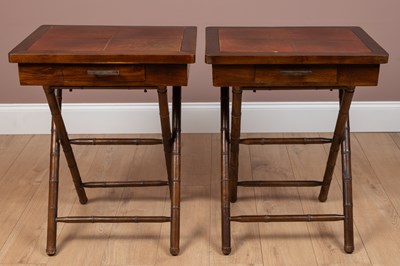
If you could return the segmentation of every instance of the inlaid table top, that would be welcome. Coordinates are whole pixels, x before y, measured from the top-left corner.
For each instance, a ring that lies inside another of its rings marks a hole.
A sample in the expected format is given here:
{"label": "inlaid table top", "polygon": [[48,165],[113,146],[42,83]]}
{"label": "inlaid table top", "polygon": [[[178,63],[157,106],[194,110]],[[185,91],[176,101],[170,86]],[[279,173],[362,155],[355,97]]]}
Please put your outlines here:
{"label": "inlaid table top", "polygon": [[358,27],[207,27],[206,58],[206,62],[212,64],[324,64],[377,64],[386,63],[388,59],[388,54],[364,31]]}
{"label": "inlaid table top", "polygon": [[47,25],[43,25],[36,30],[14,49],[10,52],[9,57],[10,62],[19,63],[161,63],[174,63],[179,64],[194,63],[195,59],[196,33],[196,27],[127,26],[85,26]]}
{"label": "inlaid table top", "polygon": [[196,27],[162,26],[122,26],[42,25],[9,53],[9,61],[19,64],[20,84],[25,85],[62,86],[119,86],[186,86],[188,81],[188,64],[195,63],[196,35]]}

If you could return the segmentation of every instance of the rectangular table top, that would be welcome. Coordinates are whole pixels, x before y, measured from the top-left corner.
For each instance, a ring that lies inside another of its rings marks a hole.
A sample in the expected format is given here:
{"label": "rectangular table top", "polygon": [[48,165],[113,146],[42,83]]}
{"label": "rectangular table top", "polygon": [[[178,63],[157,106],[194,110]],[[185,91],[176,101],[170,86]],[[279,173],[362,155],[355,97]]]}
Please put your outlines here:
{"label": "rectangular table top", "polygon": [[206,30],[206,63],[215,64],[379,64],[388,62],[388,53],[381,47],[364,31],[358,27],[208,27]]}
{"label": "rectangular table top", "polygon": [[9,53],[9,61],[15,63],[107,63],[143,63],[166,64],[181,64],[194,63],[195,59],[196,37],[196,27],[142,26],[96,26],[42,25]]}

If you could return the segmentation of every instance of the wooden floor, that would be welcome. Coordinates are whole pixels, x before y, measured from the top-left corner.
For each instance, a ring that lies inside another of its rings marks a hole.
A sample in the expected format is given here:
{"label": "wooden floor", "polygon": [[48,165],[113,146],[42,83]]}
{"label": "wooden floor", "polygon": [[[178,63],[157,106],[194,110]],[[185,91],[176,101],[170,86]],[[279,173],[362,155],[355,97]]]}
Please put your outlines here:
{"label": "wooden floor", "polygon": [[[222,256],[220,249],[220,178],[219,134],[183,134],[182,169],[181,254],[173,258],[169,253],[169,224],[58,224],[58,254],[49,258],[45,253],[47,203],[49,135],[0,136],[0,264],[11,265],[245,265],[400,265],[400,133],[358,133],[352,135],[353,177],[355,228],[355,252],[351,255],[343,253],[343,222],[308,223],[232,224],[232,255]],[[79,204],[64,158],[62,158],[59,215],[169,215],[169,201],[166,187],[137,189],[132,188],[98,189],[87,189],[89,203],[83,206]],[[84,180],[120,180],[157,179],[165,177],[162,146],[74,146],[79,167]],[[321,179],[329,146],[313,145],[291,146],[240,146],[240,179]],[[340,168],[339,164],[335,172],[328,201],[322,204],[317,200],[318,188],[239,188],[239,201],[232,205],[232,214],[342,213]],[[269,136],[299,136],[299,134],[269,134]]]}

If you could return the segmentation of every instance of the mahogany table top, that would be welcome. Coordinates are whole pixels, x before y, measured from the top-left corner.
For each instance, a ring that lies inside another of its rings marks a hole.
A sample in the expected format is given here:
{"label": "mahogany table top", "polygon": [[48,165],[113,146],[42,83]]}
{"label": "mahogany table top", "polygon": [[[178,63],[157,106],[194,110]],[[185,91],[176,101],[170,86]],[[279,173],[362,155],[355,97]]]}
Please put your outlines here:
{"label": "mahogany table top", "polygon": [[388,62],[388,53],[381,47],[364,31],[358,27],[208,27],[206,31],[206,62],[212,64],[379,64]]}
{"label": "mahogany table top", "polygon": [[14,49],[9,54],[9,61],[15,63],[127,63],[179,64],[194,63],[195,59],[196,37],[196,27],[143,26],[82,26],[76,25],[72,26],[62,25],[43,25],[30,35]]}

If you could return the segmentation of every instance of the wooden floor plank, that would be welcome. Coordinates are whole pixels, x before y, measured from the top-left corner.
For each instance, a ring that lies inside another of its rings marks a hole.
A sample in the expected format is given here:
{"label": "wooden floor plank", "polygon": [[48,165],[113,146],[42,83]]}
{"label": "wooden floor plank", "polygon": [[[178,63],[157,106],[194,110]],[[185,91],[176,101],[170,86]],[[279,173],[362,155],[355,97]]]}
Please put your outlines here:
{"label": "wooden floor plank", "polygon": [[13,164],[16,159],[24,150],[24,149],[33,136],[31,135],[0,135],[0,182],[5,174]]}
{"label": "wooden floor plank", "polygon": [[[400,171],[400,133],[357,133],[352,135],[352,152],[354,211],[356,250],[351,256],[343,252],[343,226],[341,222],[322,223],[232,223],[232,255],[222,256],[220,230],[220,147],[219,134],[183,134],[182,163],[181,251],[180,256],[174,257],[169,254],[169,224],[58,224],[58,253],[53,258],[45,255],[49,148],[49,136],[0,136],[0,219],[0,265],[237,265],[313,265],[317,264],[352,265],[400,265],[400,193],[399,175]],[[89,202],[85,207],[79,204],[64,157],[62,155],[59,215],[165,215],[169,215],[170,204],[166,187],[151,188],[87,189]],[[95,180],[119,180],[166,179],[164,158],[162,146],[74,146],[78,164],[84,181]],[[240,179],[312,179],[321,180],[329,146],[311,145],[286,146],[240,146]],[[320,203],[317,199],[319,188],[239,188],[238,201],[232,205],[232,215],[245,214],[334,213],[342,213],[342,201],[340,163],[339,157],[327,203]],[[283,134],[292,137],[301,134]]]}
{"label": "wooden floor plank", "polygon": [[182,148],[181,152],[182,168],[181,166],[182,185],[187,186],[187,185],[202,186],[210,186],[211,178],[210,172],[211,154],[212,145],[211,144],[212,138],[212,134],[182,134]]}
{"label": "wooden floor plank", "polygon": [[47,264],[43,264],[29,263],[30,264],[22,263],[0,263],[0,265],[9,266],[43,266]]}
{"label": "wooden floor plank", "polygon": [[[392,203],[383,188],[356,137],[354,133],[351,136],[352,158],[353,188],[354,212],[354,220],[355,226],[359,232],[372,264],[377,265],[400,265],[400,256],[396,255],[400,252],[400,226],[400,219]],[[341,187],[341,181],[338,175],[342,171],[339,163],[335,170],[336,181]],[[322,138],[327,135],[321,134]],[[328,152],[328,146],[325,151]]]}
{"label": "wooden floor plank", "polygon": [[400,150],[391,136],[386,133],[371,133],[367,134],[357,133],[355,135],[361,146],[373,169],[389,198],[392,202],[398,214],[400,213],[400,180],[399,176],[400,170]]}
{"label": "wooden floor plank", "polygon": [[[221,210],[220,192],[221,178],[220,139],[219,135],[213,135],[212,171],[211,194],[211,220],[210,265],[262,265],[263,263],[259,229],[257,224],[253,223],[247,224],[231,223],[231,233],[232,251],[230,255],[226,256],[222,254],[221,247]],[[239,190],[238,199],[236,203],[231,204],[231,215],[246,214],[255,214],[256,210],[254,190],[252,189]],[[248,148],[246,147],[240,149],[240,160],[239,175],[242,180],[252,180],[249,152]]]}
{"label": "wooden floor plank", "polygon": [[[170,255],[169,250],[170,224],[165,222],[162,226],[161,237],[161,243],[158,250],[157,260],[155,265],[172,265],[190,265],[197,266],[209,265],[209,256],[208,249],[209,245],[210,215],[210,208],[209,204],[210,192],[209,186],[182,186],[181,194],[182,198],[181,207],[180,245],[180,251],[179,255],[175,257]],[[164,215],[170,215],[170,203],[168,199],[165,209]]]}
{"label": "wooden floor plank", "polygon": [[[261,236],[263,256],[265,265],[317,265],[311,240],[308,234],[307,224],[303,223],[259,223]],[[253,176],[253,180],[293,180],[295,179],[286,147],[285,146],[271,145],[263,146],[255,145],[250,147]],[[303,214],[299,193],[296,188],[256,188],[257,202],[257,215],[296,214]],[[282,137],[282,134],[263,134],[261,135],[253,134],[250,136],[255,138],[260,137]]]}
{"label": "wooden floor plank", "polygon": [[393,140],[396,144],[399,149],[400,149],[400,133],[396,132],[391,132],[393,133],[387,133]]}
{"label": "wooden floor plank", "polygon": [[[343,222],[320,222],[318,223],[307,223],[316,258],[319,265],[333,264],[358,265],[369,265],[370,261],[357,230],[354,231],[354,237],[356,249],[352,255],[346,254],[343,249]],[[289,152],[290,160],[297,180],[322,180],[327,158],[323,145],[288,145],[287,148]],[[343,213],[342,204],[342,192],[337,182],[332,182],[330,188],[328,199],[325,203],[319,202],[318,198],[320,187],[312,188],[299,188],[303,209],[306,214],[339,214]],[[286,137],[297,137],[304,136],[304,134],[285,134]],[[307,136],[316,137],[316,134],[307,134]]]}
{"label": "wooden floor plank", "polygon": [[[102,256],[106,249],[109,237],[111,232],[112,224],[95,223],[97,224],[68,224],[64,226],[58,237],[58,248],[57,255],[48,260],[48,265],[56,265],[60,264],[67,265],[100,265],[102,261]],[[135,152],[136,146],[100,146],[97,152],[85,179],[85,181],[110,181],[127,180],[130,166]],[[86,189],[89,202],[83,206],[77,200],[68,216],[80,216],[103,215],[112,216],[116,214],[119,201],[121,200],[122,190],[119,188],[109,188],[105,189]],[[91,253],[91,256],[86,255]]]}
{"label": "wooden floor plank", "polygon": [[[212,153],[211,148],[212,135],[208,134],[185,134],[182,136],[181,179],[181,216],[180,235],[180,254],[176,257],[172,257],[169,252],[170,224],[163,224],[161,235],[162,242],[158,250],[156,265],[209,265],[209,257],[208,250],[210,238],[210,189]],[[164,211],[164,215],[170,216],[170,201],[168,198]]]}
{"label": "wooden floor plank", "polygon": [[[42,175],[42,179],[39,187],[35,194],[28,203],[27,207],[15,227],[6,243],[0,253],[0,261],[11,262],[16,261],[26,263],[45,263],[49,260],[45,252],[47,228],[48,179],[48,148],[46,144],[46,147],[42,147],[34,151],[35,156],[41,151],[47,155],[44,169],[46,173]],[[58,210],[59,216],[64,216],[69,213],[77,197],[64,156],[62,156],[60,162],[60,181],[59,206]],[[98,147],[79,146],[74,148],[75,153],[81,173],[84,179]],[[58,233],[62,230],[64,224],[58,224]]]}
{"label": "wooden floor plank", "polygon": [[[137,224],[113,224],[110,236],[102,260],[102,265],[153,265],[156,263],[157,253],[161,242],[168,247],[169,242],[169,238],[164,239],[160,239],[161,229],[162,225],[158,223],[144,224],[139,223]],[[164,206],[169,204],[167,197],[169,194],[167,187],[151,187],[147,188],[124,188],[122,196],[116,215],[122,216],[129,215],[133,216],[136,215],[155,215],[159,216],[163,215]],[[128,175],[131,180],[166,180],[167,178],[164,155],[162,146],[159,145],[155,146],[144,146],[138,147],[132,160]],[[150,137],[160,137],[151,135]]]}
{"label": "wooden floor plank", "polygon": [[400,227],[400,217],[391,200],[380,181],[381,177],[378,176],[364,152],[364,151],[373,148],[368,145],[374,145],[372,139],[361,146],[358,139],[368,139],[369,135],[373,138],[375,134],[362,134],[358,133],[352,135],[352,164],[353,180],[354,210],[355,224],[361,236],[371,261],[375,265],[400,265]]}
{"label": "wooden floor plank", "polygon": [[[0,251],[3,252],[3,247],[27,206],[31,199],[38,189],[43,179],[47,177],[49,141],[49,137],[45,135],[39,136],[37,135],[32,137],[23,150],[23,151],[4,175],[0,182],[0,206],[1,210],[0,221]],[[45,148],[48,153],[36,153],[40,150],[43,150]]]}

